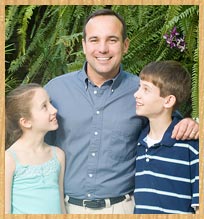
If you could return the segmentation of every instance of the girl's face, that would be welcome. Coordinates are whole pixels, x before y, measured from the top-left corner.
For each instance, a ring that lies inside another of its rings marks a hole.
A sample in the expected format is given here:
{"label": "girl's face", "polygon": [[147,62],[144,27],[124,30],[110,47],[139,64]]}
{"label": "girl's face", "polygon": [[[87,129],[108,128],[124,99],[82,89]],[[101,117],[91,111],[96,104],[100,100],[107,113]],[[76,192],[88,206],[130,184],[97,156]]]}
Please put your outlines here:
{"label": "girl's face", "polygon": [[45,132],[45,133],[52,130],[56,130],[58,127],[58,123],[56,118],[57,110],[58,109],[54,108],[50,102],[49,96],[45,90],[46,89],[41,88],[37,88],[35,91],[35,93],[31,101],[31,116],[30,123],[31,121],[32,130],[34,130],[38,132]]}

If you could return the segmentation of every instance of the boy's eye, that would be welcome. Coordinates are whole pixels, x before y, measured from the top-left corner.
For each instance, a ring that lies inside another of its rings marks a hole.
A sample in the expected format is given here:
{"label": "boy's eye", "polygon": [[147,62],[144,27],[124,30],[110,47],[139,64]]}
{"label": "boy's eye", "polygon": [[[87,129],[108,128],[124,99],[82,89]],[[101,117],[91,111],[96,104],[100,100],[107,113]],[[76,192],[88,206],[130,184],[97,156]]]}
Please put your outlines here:
{"label": "boy's eye", "polygon": [[146,87],[143,88],[144,92],[148,92],[150,90]]}

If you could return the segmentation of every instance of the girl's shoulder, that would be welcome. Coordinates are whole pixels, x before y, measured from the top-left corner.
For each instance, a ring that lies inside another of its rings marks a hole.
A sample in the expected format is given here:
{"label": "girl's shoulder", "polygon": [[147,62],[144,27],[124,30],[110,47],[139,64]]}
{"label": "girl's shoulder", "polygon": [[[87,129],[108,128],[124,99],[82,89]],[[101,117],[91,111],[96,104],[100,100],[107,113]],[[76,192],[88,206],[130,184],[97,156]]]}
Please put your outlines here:
{"label": "girl's shoulder", "polygon": [[7,158],[15,161],[16,154],[15,147],[16,146],[11,145],[13,146],[11,146],[5,150],[5,158]]}
{"label": "girl's shoulder", "polygon": [[51,146],[52,149],[55,153],[59,161],[64,161],[65,159],[65,154],[63,150],[57,146]]}
{"label": "girl's shoulder", "polygon": [[5,166],[8,167],[9,167],[10,171],[14,171],[16,167],[16,158],[14,150],[13,152],[10,148],[6,150],[5,153]]}

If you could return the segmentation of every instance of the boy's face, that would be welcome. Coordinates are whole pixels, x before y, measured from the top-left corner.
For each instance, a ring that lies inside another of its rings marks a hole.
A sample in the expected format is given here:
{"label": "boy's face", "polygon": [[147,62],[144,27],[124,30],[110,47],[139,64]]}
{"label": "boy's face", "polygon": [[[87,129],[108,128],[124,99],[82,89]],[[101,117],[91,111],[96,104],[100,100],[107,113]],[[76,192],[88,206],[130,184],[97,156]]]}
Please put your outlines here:
{"label": "boy's face", "polygon": [[141,80],[140,79],[140,84],[139,88],[137,92],[135,92],[134,96],[136,100],[136,114],[142,116],[144,116],[148,118],[155,118],[159,115],[164,111],[165,98],[161,97],[160,94],[160,89],[152,83],[147,81]]}

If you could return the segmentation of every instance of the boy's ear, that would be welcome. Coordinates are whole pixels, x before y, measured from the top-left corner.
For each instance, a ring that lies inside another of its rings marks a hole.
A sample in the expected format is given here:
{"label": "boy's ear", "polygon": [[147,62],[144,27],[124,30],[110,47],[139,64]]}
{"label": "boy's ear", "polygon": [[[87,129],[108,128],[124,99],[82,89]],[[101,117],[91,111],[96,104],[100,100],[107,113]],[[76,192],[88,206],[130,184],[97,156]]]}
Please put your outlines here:
{"label": "boy's ear", "polygon": [[164,107],[167,108],[172,108],[176,103],[176,97],[174,95],[170,95],[166,97],[165,96]]}
{"label": "boy's ear", "polygon": [[24,128],[31,128],[32,126],[31,121],[26,119],[22,117],[23,118],[20,118],[19,122],[21,127]]}

